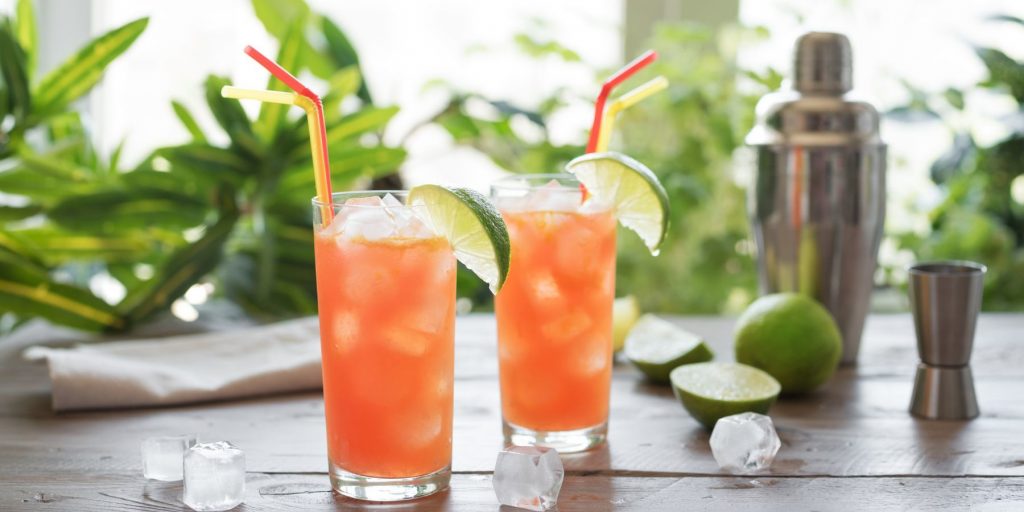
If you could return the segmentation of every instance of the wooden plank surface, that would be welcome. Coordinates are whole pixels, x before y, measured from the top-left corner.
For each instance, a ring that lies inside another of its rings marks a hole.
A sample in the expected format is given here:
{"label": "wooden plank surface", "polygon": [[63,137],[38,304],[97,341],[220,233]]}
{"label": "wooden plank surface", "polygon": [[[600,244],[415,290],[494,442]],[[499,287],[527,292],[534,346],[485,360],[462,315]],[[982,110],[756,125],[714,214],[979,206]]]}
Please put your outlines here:
{"label": "wooden plank surface", "polygon": [[[609,446],[591,453],[564,457],[569,477],[559,504],[560,510],[601,510],[632,505],[644,510],[677,510],[686,505],[713,510],[756,505],[760,508],[840,510],[870,498],[873,509],[959,509],[980,505],[982,510],[1024,510],[1024,327],[1024,315],[985,315],[980,320],[973,364],[982,417],[970,422],[934,422],[912,419],[906,412],[917,355],[909,315],[874,316],[869,320],[859,367],[841,369],[825,389],[808,396],[781,400],[771,411],[784,444],[771,471],[755,478],[725,477],[715,465],[707,444],[708,435],[677,403],[667,388],[647,384],[626,363],[615,366]],[[357,506],[327,493],[322,399],[315,392],[183,407],[57,414],[50,412],[46,367],[26,364],[17,355],[25,345],[74,339],[77,335],[33,325],[0,344],[0,510],[181,510],[174,485],[147,483],[142,479],[137,441],[159,433],[189,431],[209,439],[228,438],[247,451],[250,487],[245,510],[331,509]],[[501,439],[493,317],[476,315],[458,318],[453,490],[445,495],[398,508],[476,510],[497,508],[488,480]],[[677,322],[707,338],[721,361],[731,358],[732,321],[725,318],[677,318]]]}

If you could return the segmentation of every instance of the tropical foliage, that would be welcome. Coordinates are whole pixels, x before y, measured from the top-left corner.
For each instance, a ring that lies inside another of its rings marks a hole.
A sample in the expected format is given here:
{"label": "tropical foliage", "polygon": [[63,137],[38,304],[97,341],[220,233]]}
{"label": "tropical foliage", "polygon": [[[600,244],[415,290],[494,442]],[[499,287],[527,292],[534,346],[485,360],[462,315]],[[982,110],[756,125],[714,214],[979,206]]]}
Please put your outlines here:
{"label": "tropical foliage", "polygon": [[[98,82],[105,67],[128,48],[147,25],[143,18],[98,37],[47,76],[32,80],[36,33],[30,0],[20,0],[15,18],[0,22],[0,158],[0,189],[14,205],[0,207],[0,305],[8,328],[33,316],[88,330],[123,330],[164,310],[199,280],[216,279],[225,293],[254,314],[295,315],[316,311],[309,202],[313,185],[305,118],[279,105],[262,105],[254,119],[249,117],[238,102],[219,96],[228,78],[210,75],[203,84],[208,108],[230,142],[215,144],[184,105],[174,101],[171,106],[192,138],[184,144],[157,149],[139,165],[127,169],[119,164],[119,150],[104,158],[97,155],[77,114],[68,105]],[[358,57],[343,31],[332,21],[311,11],[302,0],[253,0],[254,11],[279,44],[278,60],[287,68],[324,79],[331,93],[324,98],[335,188],[341,189],[359,181],[393,174],[406,156],[402,149],[384,146],[379,135],[397,109],[376,106],[361,76]],[[107,274],[125,289],[119,300],[98,296],[89,290],[90,277]],[[283,89],[275,79],[267,87]]]}
{"label": "tropical foliage", "polygon": [[[933,95],[911,87],[911,101],[889,114],[904,120],[942,120],[954,134],[951,149],[931,166],[931,177],[942,193],[942,202],[929,213],[931,232],[925,235],[906,233],[898,235],[901,246],[915,252],[919,259],[971,259],[987,264],[985,309],[1020,310],[1024,305],[1024,122],[1024,63],[1014,59],[998,48],[981,47],[974,50],[987,71],[987,77],[976,86],[980,89],[1010,98],[1014,109],[1001,118],[1007,134],[1003,139],[989,145],[979,145],[970,134],[970,125],[962,122],[964,112],[971,108],[968,91],[951,87]],[[1017,24],[1024,30],[1024,20],[1009,16],[996,16],[991,22]]]}

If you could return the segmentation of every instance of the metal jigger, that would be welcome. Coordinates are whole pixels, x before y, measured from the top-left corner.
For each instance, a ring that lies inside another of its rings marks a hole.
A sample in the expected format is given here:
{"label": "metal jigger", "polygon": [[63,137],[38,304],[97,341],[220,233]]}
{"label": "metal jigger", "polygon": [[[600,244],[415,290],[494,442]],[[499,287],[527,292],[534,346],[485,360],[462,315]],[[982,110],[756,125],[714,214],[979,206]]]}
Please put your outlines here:
{"label": "metal jigger", "polygon": [[976,321],[982,301],[985,266],[970,261],[948,261],[916,264],[909,267],[909,294],[915,326],[920,362],[917,369],[910,409],[912,415],[928,419],[960,420],[975,418],[979,412],[969,364],[975,331]]}

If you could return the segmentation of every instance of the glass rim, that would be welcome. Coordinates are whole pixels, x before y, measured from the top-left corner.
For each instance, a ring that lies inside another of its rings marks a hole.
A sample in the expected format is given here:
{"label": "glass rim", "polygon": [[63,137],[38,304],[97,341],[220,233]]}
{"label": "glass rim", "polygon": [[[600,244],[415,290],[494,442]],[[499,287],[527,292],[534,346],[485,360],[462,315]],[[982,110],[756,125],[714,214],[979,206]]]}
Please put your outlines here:
{"label": "glass rim", "polygon": [[404,208],[417,209],[422,208],[422,205],[410,205],[405,202],[409,194],[409,190],[356,190],[352,191],[332,192],[332,204],[328,205],[320,200],[319,196],[312,197],[311,202],[314,209],[325,208],[329,206],[336,212],[342,207],[351,208],[383,208],[386,206],[368,205],[345,205],[345,200],[350,199],[364,197],[383,197],[388,194],[402,200]]}
{"label": "glass rim", "polygon": [[963,260],[938,260],[934,261],[919,262],[907,266],[907,272],[912,275],[923,276],[964,277],[976,276],[987,272],[987,267],[983,264],[971,261]]}
{"label": "glass rim", "polygon": [[[567,193],[579,193],[579,180],[572,174],[564,172],[560,173],[524,174],[513,174],[491,182],[490,187],[491,193],[514,191],[515,192],[536,190],[545,187],[550,181],[555,180],[562,186],[558,188],[550,188],[550,192]],[[570,182],[570,184],[563,183]]]}

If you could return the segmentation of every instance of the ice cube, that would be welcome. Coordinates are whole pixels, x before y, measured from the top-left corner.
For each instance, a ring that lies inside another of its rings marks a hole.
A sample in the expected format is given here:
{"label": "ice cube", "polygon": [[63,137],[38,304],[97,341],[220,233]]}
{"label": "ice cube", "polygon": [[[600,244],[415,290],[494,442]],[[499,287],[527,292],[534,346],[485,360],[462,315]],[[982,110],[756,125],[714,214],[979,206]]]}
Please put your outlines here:
{"label": "ice cube", "polygon": [[770,467],[781,444],[770,417],[752,412],[746,412],[718,419],[710,438],[711,450],[716,461],[721,468],[735,474],[755,472]]}
{"label": "ice cube", "polygon": [[347,214],[341,229],[342,235],[348,239],[359,238],[371,241],[381,240],[393,236],[396,230],[396,224],[393,218],[384,208],[370,207],[363,206],[356,209]]}
{"label": "ice cube", "polygon": [[182,481],[183,473],[182,469],[184,452],[197,443],[197,436],[193,434],[182,434],[182,435],[151,437],[143,440],[141,448],[144,478],[162,481]]}
{"label": "ice cube", "polygon": [[547,340],[554,342],[574,340],[581,336],[590,328],[593,323],[591,318],[586,311],[581,308],[575,308],[558,316],[553,320],[547,322],[541,325],[541,332]]}
{"label": "ice cube", "polygon": [[245,490],[245,453],[226,441],[214,442],[197,444],[187,451],[184,458],[184,481],[183,502],[192,509],[198,511],[221,511],[233,508],[242,503]]}
{"label": "ice cube", "polygon": [[538,311],[556,311],[563,308],[565,300],[558,284],[550,272],[538,271],[532,276],[530,285],[533,304]]}
{"label": "ice cube", "polygon": [[564,469],[557,452],[551,448],[531,446],[512,446],[498,453],[492,484],[500,504],[537,511],[545,511],[555,507],[564,476]]}
{"label": "ice cube", "polygon": [[570,212],[575,211],[579,208],[581,200],[580,190],[574,188],[565,186],[555,180],[551,180],[547,184],[532,191],[527,195],[524,204],[527,210],[532,211],[547,211]]}
{"label": "ice cube", "polygon": [[[338,354],[346,354],[355,347],[360,335],[359,317],[353,311],[335,311],[330,321],[331,326],[333,330],[331,334],[333,345]],[[327,311],[320,314],[329,314]]]}

